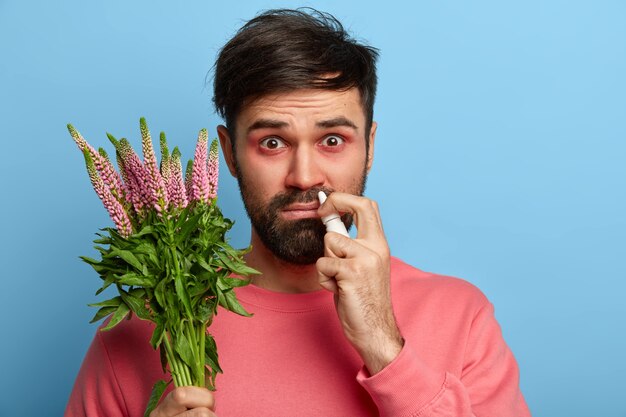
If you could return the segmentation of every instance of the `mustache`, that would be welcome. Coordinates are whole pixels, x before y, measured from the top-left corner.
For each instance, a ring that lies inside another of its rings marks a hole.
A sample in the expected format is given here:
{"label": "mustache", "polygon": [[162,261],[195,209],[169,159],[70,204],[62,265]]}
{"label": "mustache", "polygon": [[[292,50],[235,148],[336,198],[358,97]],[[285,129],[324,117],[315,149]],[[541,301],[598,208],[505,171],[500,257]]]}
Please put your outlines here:
{"label": "mustache", "polygon": [[307,203],[315,201],[318,201],[318,195],[319,191],[324,191],[327,195],[333,192],[335,190],[325,187],[315,187],[304,191],[290,191],[278,194],[271,199],[268,209],[269,209],[269,213],[275,213],[279,210],[294,203]]}

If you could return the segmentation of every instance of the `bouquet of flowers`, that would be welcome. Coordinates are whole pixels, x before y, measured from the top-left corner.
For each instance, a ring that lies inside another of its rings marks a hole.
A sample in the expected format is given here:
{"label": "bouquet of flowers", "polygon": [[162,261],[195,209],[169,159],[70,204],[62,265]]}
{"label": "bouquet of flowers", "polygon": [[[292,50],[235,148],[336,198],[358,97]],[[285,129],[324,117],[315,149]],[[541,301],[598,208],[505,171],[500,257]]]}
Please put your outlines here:
{"label": "bouquet of flowers", "polygon": [[101,256],[100,260],[81,256],[82,260],[91,265],[104,282],[97,295],[110,286],[115,286],[119,295],[91,306],[100,307],[91,322],[110,317],[103,331],[109,330],[133,314],[140,319],[152,321],[155,326],[150,343],[154,349],[159,349],[164,374],[168,366],[172,380],[156,382],[148,402],[146,416],[156,406],[167,386],[173,381],[175,386],[198,386],[214,389],[216,373],[221,372],[215,341],[207,330],[219,306],[241,315],[250,316],[237,301],[233,288],[248,284],[247,276],[258,272],[246,266],[242,257],[248,251],[234,249],[226,242],[225,234],[234,224],[223,216],[216,203],[218,176],[218,141],[213,140],[209,149],[206,128],[200,131],[193,160],[188,163],[183,177],[180,152],[176,146],[170,154],[164,132],[160,136],[161,161],[158,167],[150,134],[145,119],[141,117],[140,126],[142,141],[143,163],[126,138],[118,139],[106,133],[115,148],[119,174],[115,169],[104,149],[95,150],[72,125],[68,123],[68,130],[84,156],[91,183],[115,224],[115,228],[103,228],[94,242]]}

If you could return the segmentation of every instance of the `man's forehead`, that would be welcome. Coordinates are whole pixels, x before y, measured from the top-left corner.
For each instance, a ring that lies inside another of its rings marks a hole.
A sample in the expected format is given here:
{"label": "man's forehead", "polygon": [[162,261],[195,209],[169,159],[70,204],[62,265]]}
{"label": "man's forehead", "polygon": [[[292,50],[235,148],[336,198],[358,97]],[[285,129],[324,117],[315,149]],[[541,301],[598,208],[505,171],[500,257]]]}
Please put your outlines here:
{"label": "man's forehead", "polygon": [[315,122],[316,126],[323,128],[341,125],[356,129],[361,128],[365,120],[365,116],[358,89],[353,88],[348,90],[341,91],[316,89],[312,90],[297,90],[284,93],[270,94],[253,100],[243,105],[237,121],[240,128],[247,129],[261,127],[273,127],[278,128],[288,126],[295,117],[305,117]]}

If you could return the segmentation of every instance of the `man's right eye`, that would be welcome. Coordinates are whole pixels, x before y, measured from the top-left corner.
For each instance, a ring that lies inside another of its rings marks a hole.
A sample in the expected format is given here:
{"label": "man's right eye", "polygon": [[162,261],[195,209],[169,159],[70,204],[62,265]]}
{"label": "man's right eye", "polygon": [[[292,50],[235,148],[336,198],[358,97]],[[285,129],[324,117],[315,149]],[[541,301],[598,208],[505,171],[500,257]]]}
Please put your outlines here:
{"label": "man's right eye", "polygon": [[274,137],[270,137],[263,139],[260,143],[260,147],[271,150],[282,148],[287,146],[286,145],[281,139]]}

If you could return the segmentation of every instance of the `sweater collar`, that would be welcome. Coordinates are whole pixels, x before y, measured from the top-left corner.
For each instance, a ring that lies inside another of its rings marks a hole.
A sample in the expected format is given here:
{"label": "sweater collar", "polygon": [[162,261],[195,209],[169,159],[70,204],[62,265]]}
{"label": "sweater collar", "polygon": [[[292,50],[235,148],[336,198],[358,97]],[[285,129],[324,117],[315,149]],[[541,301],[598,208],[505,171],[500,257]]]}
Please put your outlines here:
{"label": "sweater collar", "polygon": [[305,293],[286,293],[267,290],[254,285],[248,285],[243,287],[235,288],[238,299],[244,303],[250,304],[264,309],[282,312],[289,312],[298,313],[329,308],[334,308],[333,294],[323,289]]}

